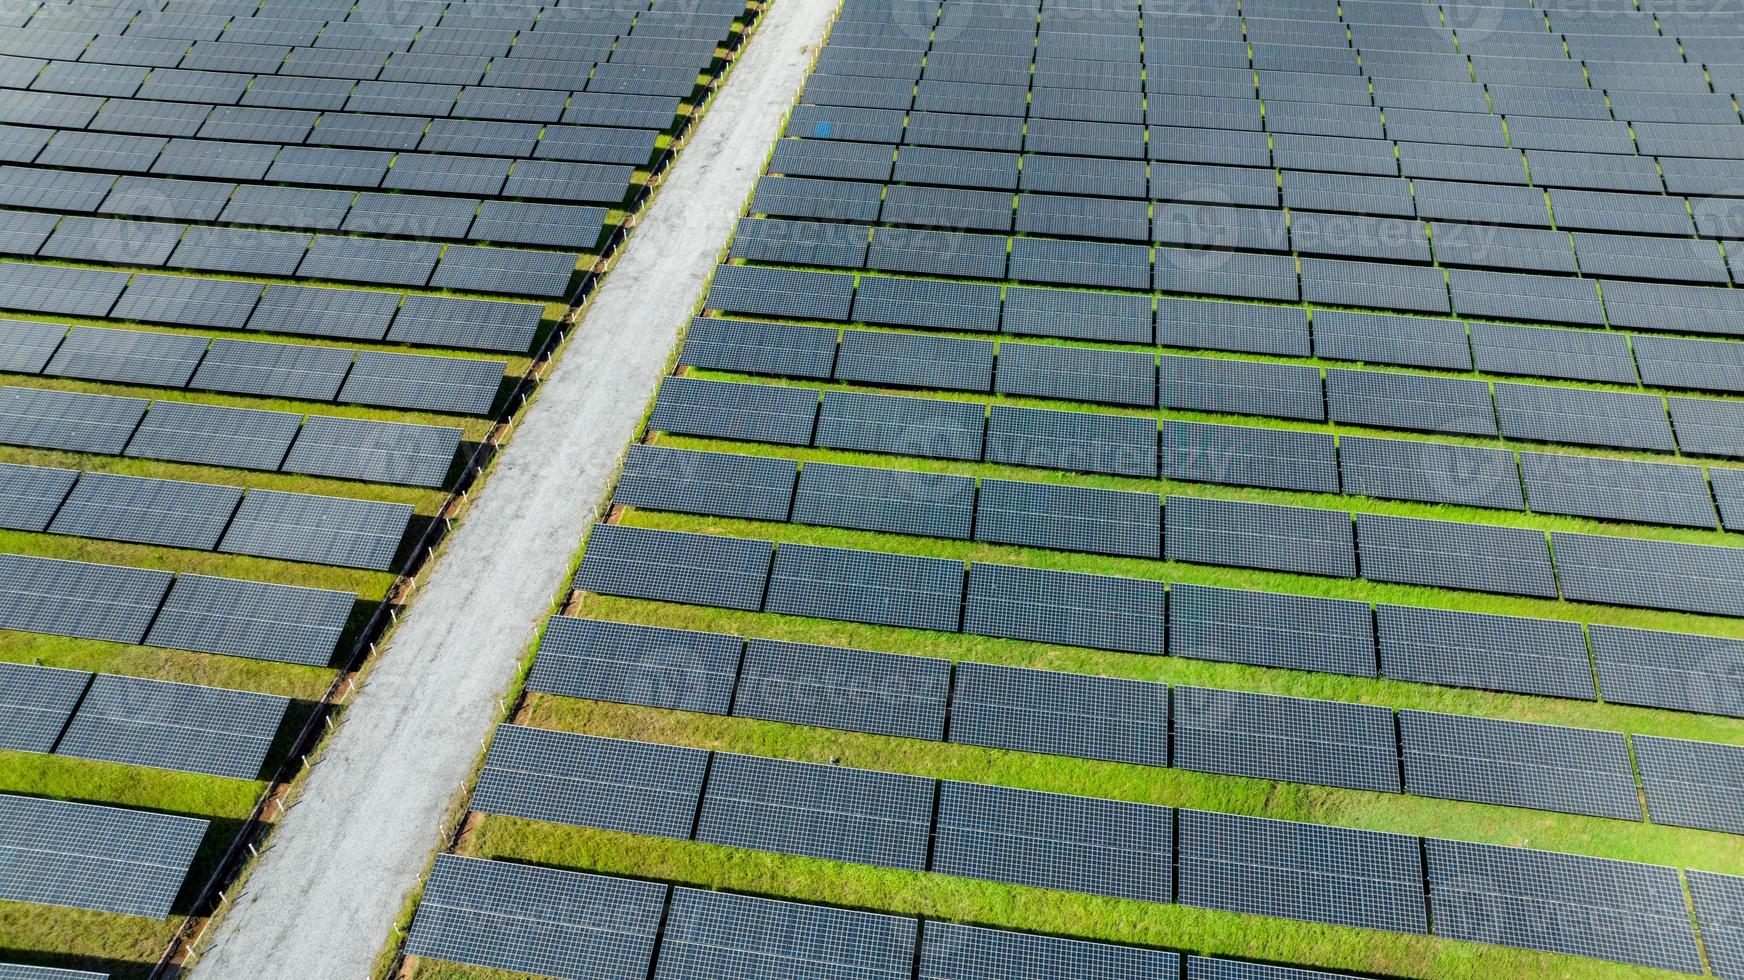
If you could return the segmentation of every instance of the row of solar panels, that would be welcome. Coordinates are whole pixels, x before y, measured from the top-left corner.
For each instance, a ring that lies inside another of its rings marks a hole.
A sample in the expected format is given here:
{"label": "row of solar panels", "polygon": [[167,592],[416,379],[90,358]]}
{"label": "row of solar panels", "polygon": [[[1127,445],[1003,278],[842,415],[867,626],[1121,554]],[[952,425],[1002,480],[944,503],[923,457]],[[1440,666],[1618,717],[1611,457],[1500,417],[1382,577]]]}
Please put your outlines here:
{"label": "row of solar panels", "polygon": [[210,279],[6,261],[0,263],[0,309],[91,318],[106,317],[151,323],[413,344],[427,344],[524,353],[532,347],[545,311],[543,304],[477,300],[453,297],[228,279]]}
{"label": "row of solar panels", "polygon": [[1679,872],[1675,868],[1092,798],[505,726],[498,728],[471,804],[473,810],[647,835],[1045,888],[1570,953],[1701,974],[1702,966]]}
{"label": "row of solar panels", "polygon": [[[1744,834],[1744,747],[1324,701],[1034,670],[587,620],[553,619],[527,685],[533,691],[854,731],[1283,781],[1557,811],[1640,821],[1644,812],[1654,823]],[[1488,625],[1483,616],[1413,616],[1418,610],[1382,607],[1390,621],[1381,631],[1415,633],[1418,654],[1431,652],[1424,629]]]}
{"label": "row of solar panels", "polygon": [[[1018,233],[1266,252],[1326,253],[1427,264],[1433,237],[1420,220],[1478,221],[1571,231],[1736,239],[1744,233],[1733,213],[1735,200],[1586,190],[1461,183],[1395,177],[1310,172],[1245,169],[1248,179],[1230,185],[1260,206],[1244,207],[1201,172],[1191,170],[1146,196],[1141,161],[1130,161],[1126,198],[1071,194],[1071,183],[1119,182],[1119,173],[1075,178],[1074,170],[1096,170],[1091,159],[1056,158],[1039,182],[1054,191],[1029,190],[1012,153],[1008,168],[985,153],[910,150],[900,155],[921,157],[917,169],[933,173],[925,183],[890,183],[780,175],[763,177],[750,211],[779,217],[827,219],[989,233]],[[843,169],[842,145],[807,139],[797,146],[816,145],[824,167]],[[886,146],[860,144],[880,169],[891,167]],[[1469,194],[1487,193],[1480,211],[1473,209]],[[1629,271],[1625,276],[1655,278],[1651,273]],[[1711,241],[1705,247],[1710,259],[1719,250]],[[1532,270],[1523,262],[1497,263]]]}
{"label": "row of solar panels", "polygon": [[[1134,557],[1164,556],[1162,515],[1157,494],[985,478],[814,462],[799,470],[794,460],[633,445],[617,492],[617,503],[648,509],[818,525]],[[1698,468],[1584,457],[1523,453],[1517,462],[1510,452],[1453,447],[1448,453],[1411,451],[1429,445],[1345,437],[1338,448],[1346,489],[1354,495],[1400,471],[1412,477],[1403,490],[1449,488],[1432,494],[1372,493],[1368,496],[1434,498],[1446,503],[1480,503],[1521,511],[1529,500],[1535,512],[1713,529],[1716,497],[1733,530],[1744,504],[1738,471],[1714,470],[1714,496]],[[1491,487],[1513,492],[1490,501],[1477,498]],[[1242,548],[1233,560],[1242,564],[1251,551]],[[1288,508],[1277,515],[1300,515]]]}
{"label": "row of solar panels", "polygon": [[[1081,87],[1082,78],[1043,57],[1032,67],[1018,55],[979,83],[957,77],[971,72],[923,69],[918,58],[879,64],[873,76],[826,58],[799,97],[803,104],[893,112],[950,113],[977,118],[979,133],[1010,133],[1012,120],[1060,120],[1115,127],[1171,126],[1253,133],[1274,133],[1478,148],[1517,148],[1510,158],[1497,152],[1488,159],[1512,159],[1515,172],[1501,177],[1508,183],[1527,183],[1518,150],[1533,145],[1548,150],[1636,153],[1630,122],[1656,126],[1736,126],[1740,119],[1729,94],[1710,94],[1705,87],[1684,92],[1638,92],[1566,87],[1533,90],[1527,85],[1502,82],[1463,85],[1451,79],[1439,98],[1409,90],[1403,105],[1373,104],[1365,75],[1311,71],[1256,70],[1232,66],[1223,85],[1200,86],[1180,76],[1140,79],[1141,63],[1098,63],[1100,88]],[[1556,126],[1557,120],[1579,120],[1588,126]],[[1518,120],[1522,138],[1511,140],[1513,120]]]}
{"label": "row of solar panels", "polygon": [[413,513],[412,505],[226,486],[34,466],[0,463],[0,528],[380,570],[391,568]]}
{"label": "row of solar panels", "polygon": [[0,749],[45,753],[251,780],[258,776],[291,701],[284,697],[145,679],[0,662],[0,705],[6,709],[0,720]]}
{"label": "row of solar panels", "polygon": [[[1394,372],[1166,354],[1059,345],[850,330],[839,341],[837,329],[699,317],[680,361],[689,366],[762,375],[828,379],[856,384],[993,393],[1062,401],[1247,415],[1588,446],[1729,455],[1738,454],[1736,439],[1704,429],[1739,411],[1739,402],[1663,396],[1656,392],[1604,390]],[[1362,324],[1343,339],[1360,346],[1372,336]],[[1401,337],[1380,345],[1404,347],[1412,342]],[[1463,324],[1455,324],[1459,346],[1464,346]],[[1709,364],[1711,372],[1725,372],[1730,364]]]}
{"label": "row of solar panels", "polygon": [[[1742,290],[1601,279],[1608,315],[1602,313],[1592,280],[1467,269],[1448,270],[1331,259],[1303,259],[1300,279],[1315,285],[1305,293],[1297,289],[1297,260],[1292,256],[1161,248],[1155,268],[1158,290],[1276,301],[1306,300],[1317,305],[1388,307],[1377,300],[1395,287],[1427,299],[1416,307],[1402,306],[1404,312],[1448,313],[1449,282],[1481,308],[1452,310],[1460,315],[1570,324],[1677,333],[1736,335]],[[1146,341],[1147,297],[1097,292],[740,265],[719,266],[706,304],[709,309],[814,321],[854,321],[971,333],[1012,332],[1129,343]],[[1033,281],[1096,280],[1077,272],[1110,259],[1092,243],[1018,238],[1012,240],[1013,277]],[[1266,340],[1262,322],[1251,337],[1229,336],[1215,346],[1243,351]],[[1228,290],[1198,287],[1263,281],[1285,283],[1285,290]],[[1234,303],[1226,317],[1236,319],[1273,308]],[[1528,309],[1519,305],[1543,304],[1547,289],[1566,311]],[[1286,318],[1271,343],[1293,349]],[[1084,318],[1084,327],[1043,322],[1047,316]],[[1592,331],[1564,331],[1564,340],[1578,346]],[[1141,288],[1147,264],[1132,266]],[[925,250],[926,235],[904,242]],[[1144,259],[1150,252],[1140,246],[1128,259]],[[1157,337],[1167,343],[1167,324],[1159,324]],[[1589,302],[1595,317],[1580,312]],[[1052,265],[1054,273],[1031,273]],[[1405,281],[1392,276],[1403,269]]]}
{"label": "row of solar panels", "polygon": [[[208,820],[137,810],[0,794],[0,900],[67,907],[159,919],[167,918],[209,827]],[[76,973],[66,977],[58,970],[44,978],[35,972],[15,973],[21,980],[83,980],[93,974]]]}
{"label": "row of solar panels", "polygon": [[[444,854],[437,857],[405,946],[410,955],[544,976],[609,980],[678,980],[745,975],[753,971],[766,980],[799,980],[820,975],[915,980],[1050,978],[1054,980],[1105,980],[1112,977],[1165,980],[1338,980],[1334,974],[993,929],[792,902]],[[1717,898],[1730,897],[1730,879],[1714,877]],[[50,980],[23,975],[15,980]]]}
{"label": "row of solar panels", "polygon": [[[900,627],[954,632],[1137,653],[1167,653],[1165,581],[946,559],[718,536],[612,525],[595,526],[574,587],[601,594]],[[1365,576],[1369,581],[1556,597],[1556,580],[1543,532],[1373,515],[1357,515]],[[1564,596],[1572,600],[1737,616],[1743,579],[1738,568],[1743,551],[1678,543],[1560,533],[1553,535]],[[1179,501],[1194,526],[1180,534],[1183,560],[1226,565],[1217,548],[1250,548],[1265,520],[1293,515],[1226,508],[1223,501]],[[1287,533],[1273,532],[1279,546],[1308,559],[1327,556],[1311,517],[1296,521],[1308,540],[1294,545]],[[1258,654],[1244,651],[1223,659],[1247,659]],[[1337,515],[1348,534],[1348,515]]]}
{"label": "row of solar panels", "polygon": [[0,554],[0,629],[238,656],[254,659],[327,666],[359,599],[352,593],[139,568]]}
{"label": "row of solar panels", "polygon": [[507,366],[501,361],[249,341],[191,335],[0,319],[0,371],[157,387],[186,388],[456,414],[487,415],[494,404]]}
{"label": "row of solar panels", "polygon": [[[1157,202],[1062,195],[1071,186],[1129,178],[1082,173],[1107,170],[1098,159],[1050,157],[1044,170],[1029,157],[1021,193],[901,184],[878,185],[802,176],[764,176],[750,212],[788,220],[778,224],[746,223],[740,230],[751,234],[735,256],[774,262],[993,279],[1007,276],[1009,215],[1015,212],[1018,233],[1109,238],[1100,231],[1117,227],[1125,241],[1196,248],[1384,260],[1401,263],[1523,272],[1725,286],[1739,277],[1736,237],[1744,234],[1727,201],[1707,200],[1693,218],[1707,238],[1640,234],[1637,224],[1596,191],[1550,191],[1565,209],[1567,194],[1590,195],[1585,217],[1540,227],[1510,227],[1386,212],[1363,188],[1323,186],[1295,194],[1286,180],[1284,197],[1341,211],[1282,209],[1272,170],[1172,164]],[[1109,268],[1029,271],[1038,242],[1009,258],[1013,277],[1146,288],[1153,263],[1145,246],[1103,242],[1104,249],[1085,249]],[[1452,301],[1464,313],[1477,313],[1467,287],[1482,274],[1461,271]],[[928,182],[968,182],[955,162],[928,162],[940,176]],[[1285,176],[1313,177],[1321,185],[1396,178],[1347,178],[1285,170]],[[1556,317],[1580,326],[1603,322],[1585,308]],[[1663,198],[1671,212],[1685,221],[1683,198]],[[1130,162],[1137,169],[1135,193],[1143,190],[1143,163]],[[882,222],[867,252],[868,224]],[[838,169],[842,160],[832,152],[828,167]],[[1503,278],[1496,281],[1530,284],[1538,280]],[[921,250],[938,252],[930,262]],[[931,151],[956,156],[968,151]]]}
{"label": "row of solar panels", "polygon": [[[0,166],[0,205],[77,214],[104,214],[280,228],[371,233],[396,236],[554,246],[588,249],[597,245],[608,212],[600,207],[441,196],[403,192],[352,191],[301,186],[223,183],[180,178],[194,175],[223,181],[262,180],[273,158],[273,148],[176,140],[159,156],[150,171],[170,177]],[[289,256],[302,254],[290,244],[304,239],[271,236],[256,230],[200,226],[192,227],[170,260],[190,268],[245,274],[268,274],[283,268]],[[9,224],[44,219],[8,215]],[[8,241],[21,232],[8,231]]]}
{"label": "row of solar panels", "polygon": [[[1146,652],[1196,659],[1582,700],[1601,696],[1607,702],[1744,718],[1744,693],[1732,679],[1744,666],[1744,642],[1726,637],[1645,630],[1574,621],[1538,619],[1175,583],[1143,590],[1129,603],[1132,613],[1163,619],[1163,635],[1158,640],[1145,623]],[[703,669],[683,657],[718,663],[720,653],[707,658],[683,643],[678,664],[661,644],[646,648],[604,644],[609,627],[579,626],[557,618],[543,651],[554,679],[543,683],[557,693],[722,713],[726,702],[699,691],[715,689],[717,682],[692,674]],[[1102,612],[1127,600],[1097,600],[1098,582],[1053,573],[1032,577],[1032,583],[1055,587],[1033,606],[1039,618],[1051,603],[1061,616],[1079,616],[1089,622],[1059,626],[1049,640],[1077,646],[1096,645]],[[573,669],[555,659],[570,656],[581,659]],[[601,674],[590,681],[581,675],[596,668]],[[627,676],[622,686],[612,679],[621,672]]]}
{"label": "row of solar panels", "polygon": [[110,974],[90,971],[76,970],[10,963],[0,963],[0,980],[108,980]]}
{"label": "row of solar panels", "polygon": [[[1057,470],[1338,493],[1333,434],[1195,423],[1156,418],[830,390],[776,386],[669,377],[662,384],[648,429],[673,434],[951,460],[973,460]],[[1343,435],[1355,448],[1353,465],[1373,467],[1344,490],[1378,496],[1507,507],[1515,499],[1506,484],[1516,478],[1509,450],[1471,453],[1429,442],[1374,439],[1375,447]],[[1575,389],[1496,384],[1513,398],[1503,433],[1514,438],[1618,447],[1673,448],[1660,397]],[[1487,434],[1479,423],[1494,416],[1487,383],[1473,381],[1482,391],[1466,389],[1460,380],[1332,369],[1329,387],[1346,386],[1331,400],[1334,420],[1366,427],[1413,429],[1468,435]],[[1310,402],[1320,396],[1319,369],[1303,368],[1312,378],[1296,375],[1291,366],[1209,359],[1165,358],[1165,366],[1195,372],[1161,386],[1169,408],[1222,413],[1263,400]],[[1743,458],[1744,403],[1673,397],[1669,400],[1685,452]],[[1543,465],[1578,483],[1586,459],[1558,453]],[[1641,490],[1676,482],[1671,470],[1633,472]],[[1732,478],[1717,466],[1716,494],[1724,507],[1733,506]],[[1437,486],[1449,471],[1483,482],[1458,488]],[[1637,409],[1634,417],[1593,413],[1591,408]],[[1607,512],[1623,507],[1595,501],[1588,506]],[[1351,381],[1373,384],[1375,391],[1352,390]],[[1292,377],[1310,385],[1287,388]]]}
{"label": "row of solar panels", "polygon": [[6,236],[0,250],[15,256],[153,268],[184,268],[383,285],[557,298],[565,295],[581,257],[578,253],[540,252],[348,236],[314,236],[266,232],[243,235],[234,230],[122,218],[63,216],[51,213],[0,212],[0,231]]}
{"label": "row of solar panels", "polygon": [[446,480],[465,432],[456,428],[282,412],[20,387],[0,387],[0,444],[101,455],[125,455],[203,465],[268,470],[361,481],[439,488]]}

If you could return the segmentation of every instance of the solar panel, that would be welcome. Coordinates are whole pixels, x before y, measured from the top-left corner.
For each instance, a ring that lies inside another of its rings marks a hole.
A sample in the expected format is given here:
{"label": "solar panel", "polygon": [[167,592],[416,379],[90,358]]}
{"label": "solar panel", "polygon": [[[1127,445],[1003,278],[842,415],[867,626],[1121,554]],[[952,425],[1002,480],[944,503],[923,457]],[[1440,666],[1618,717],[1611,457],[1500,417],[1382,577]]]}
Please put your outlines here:
{"label": "solar panel", "polygon": [[178,402],[163,401],[155,402],[126,448],[126,456],[269,471],[278,469],[303,420],[298,414]]}
{"label": "solar panel", "polygon": [[359,290],[293,285],[274,285],[269,287],[248,319],[247,329],[280,333],[371,340],[382,340],[400,301],[399,294]]}
{"label": "solar panel", "polygon": [[[1014,280],[1142,290],[1150,288],[1150,248],[1137,245],[1018,236],[1012,239],[1009,260],[1009,277]],[[1020,287],[1007,287],[1008,308],[1013,294],[1020,292]]]}
{"label": "solar panel", "polygon": [[945,780],[940,786],[932,870],[943,874],[1153,902],[1170,902],[1172,889],[1167,869],[1173,856],[1173,808]]}
{"label": "solar panel", "polygon": [[543,321],[544,307],[539,304],[416,294],[408,294],[387,335],[388,341],[518,353],[530,352]]}
{"label": "solar panel", "polygon": [[355,355],[352,350],[309,345],[271,343],[215,338],[190,382],[190,388],[318,401],[334,401]]}
{"label": "solar panel", "polygon": [[0,794],[0,869],[0,899],[165,919],[191,867],[208,825],[206,820],[127,809]]}
{"label": "solar panel", "polygon": [[364,351],[360,353],[337,398],[341,401],[427,411],[483,415],[489,413],[501,386],[506,365],[502,361]]}
{"label": "solar panel", "polygon": [[847,320],[853,297],[854,281],[852,275],[776,269],[761,267],[725,265],[716,269],[708,296],[704,303],[705,308],[753,314],[840,321]]}
{"label": "solar panel", "polygon": [[1099,977],[1126,980],[1155,976],[1177,976],[1178,956],[1170,952],[988,929],[929,920],[923,923],[917,980],[956,980],[963,977],[977,977],[989,980],[1019,980],[1026,977],[1085,978]]}
{"label": "solar panel", "polygon": [[925,868],[935,792],[934,780],[898,774],[746,756],[715,753],[709,773],[694,839],[701,842],[913,870]]}
{"label": "solar panel", "polygon": [[4,261],[0,266],[0,307],[29,312],[94,317],[107,315],[130,278],[126,273],[48,265],[30,265]]}
{"label": "solar panel", "polygon": [[855,467],[809,461],[802,469],[793,501],[793,522],[957,539],[968,538],[975,507],[975,481],[968,477],[875,467]]}
{"label": "solar panel", "polygon": [[1138,653],[1162,654],[1166,647],[1165,626],[1166,587],[1158,581],[975,562],[970,568],[963,617],[964,633]]}
{"label": "solar panel", "polygon": [[1676,869],[1583,856],[1433,839],[1423,840],[1430,901],[1437,936],[1594,957],[1695,973],[1701,969]]}
{"label": "solar panel", "polygon": [[1141,557],[1159,557],[1162,534],[1160,505],[1155,495],[1079,487],[990,479],[983,479],[976,508],[975,537],[979,541],[1035,547]]}
{"label": "solar panel", "polygon": [[951,664],[946,660],[752,638],[746,647],[732,709],[733,715],[788,723],[937,741],[943,738]]}
{"label": "solar panel", "polygon": [[799,177],[766,176],[759,179],[749,211],[754,214],[793,218],[811,218],[838,221],[872,222],[877,220],[882,200],[883,189],[880,185]]}
{"label": "solar panel", "polygon": [[801,545],[784,545],[777,549],[763,608],[770,612],[914,628],[954,631],[958,626],[963,590],[964,570],[962,562],[874,552]]}
{"label": "solar panel", "polygon": [[141,275],[137,276],[116,305],[112,315],[119,318],[150,322],[231,329],[242,329],[260,296],[262,284],[256,282],[197,279],[174,276]]}
{"label": "solar panel", "polygon": [[1338,464],[1332,435],[1320,433],[1163,420],[1161,434],[1162,473],[1166,478],[1185,481],[1338,493]]}
{"label": "solar panel", "polygon": [[1733,978],[1744,975],[1744,919],[1736,910],[1744,906],[1744,878],[1691,870],[1687,874],[1694,910],[1712,971],[1716,977]]}
{"label": "solar panel", "polygon": [[1744,369],[1744,347],[1731,341],[1712,341],[1654,335],[1636,335],[1627,338],[1626,345],[1632,347],[1640,366],[1642,380],[1649,385],[1672,388],[1744,393],[1744,381],[1739,373]]}
{"label": "solar panel", "polygon": [[774,549],[769,542],[600,524],[594,527],[575,582],[577,588],[606,594],[752,610],[761,607]]}
{"label": "solar panel", "polygon": [[917,924],[915,919],[686,888],[674,889],[653,980],[687,980],[691,978],[757,975],[772,980],[802,980],[807,977],[825,976],[856,980],[898,980],[911,974],[915,955]]}
{"label": "solar panel", "polygon": [[1717,503],[1723,526],[1726,530],[1744,530],[1744,471],[1714,467],[1708,470],[1711,487]]}
{"label": "solar panel", "polygon": [[39,532],[44,530],[70,491],[79,474],[74,470],[0,463],[0,528]]}
{"label": "solar panel", "polygon": [[1177,879],[1178,901],[1184,905],[1417,934],[1427,934],[1419,839],[1413,837],[1182,809],[1179,813]]}
{"label": "solar panel", "polygon": [[1650,819],[1657,824],[1696,828],[1729,833],[1744,833],[1744,779],[1739,776],[1744,770],[1744,747],[1714,743],[1636,735],[1631,740]]}
{"label": "solar panel", "polygon": [[817,423],[815,445],[826,448],[856,450],[941,459],[975,460],[981,457],[987,409],[977,403],[835,391],[825,392]]}
{"label": "solar panel", "polygon": [[97,263],[142,266],[162,266],[168,258],[185,228],[181,224],[129,221],[120,219],[67,216],[42,247],[40,254],[44,257]]}
{"label": "solar panel", "polygon": [[251,780],[258,777],[291,700],[283,697],[99,673],[94,679],[55,750],[62,755]]}
{"label": "solar panel", "polygon": [[[729,258],[795,265],[812,265],[857,269],[866,266],[868,249],[868,229],[860,225],[770,218],[758,219],[741,219],[733,236]],[[880,268],[904,268],[906,251],[883,252]],[[1003,261],[1003,239],[999,239],[1001,265]]]}
{"label": "solar panel", "polygon": [[[993,332],[998,329],[1000,310],[1000,286],[986,283],[960,283],[870,275],[860,277],[854,298],[852,318],[862,322],[961,332]],[[812,316],[808,318],[833,319],[838,317]]]}
{"label": "solar panel", "polygon": [[1400,713],[1399,722],[1406,790],[1412,794],[1639,821],[1641,813],[1625,738],[1622,734],[1407,710]]}
{"label": "solar panel", "polygon": [[260,185],[240,186],[220,216],[221,221],[234,224],[330,230],[339,228],[355,196],[355,191]]}
{"label": "solar panel", "polygon": [[1737,403],[1711,399],[1700,399],[1672,396],[1667,400],[1679,447],[1686,453],[1744,459],[1744,441],[1738,435],[1744,422],[1744,409]]}
{"label": "solar panel", "polygon": [[311,240],[311,235],[248,229],[205,226],[190,226],[167,261],[170,266],[215,272],[289,277],[293,275]]}
{"label": "solar panel", "polygon": [[1337,974],[1230,960],[1223,960],[1192,956],[1187,959],[1186,980],[1336,980]]}
{"label": "solar panel", "polygon": [[1555,598],[1559,593],[1544,532],[1527,529],[1418,519],[1359,513],[1355,517],[1362,576],[1371,580],[1516,595]]}
{"label": "solar panel", "polygon": [[413,514],[412,505],[256,489],[249,492],[232,521],[218,551],[340,566],[386,570],[391,568]]}
{"label": "solar panel", "polygon": [[1319,370],[1314,367],[1210,358],[1194,358],[1165,355],[1161,358],[1159,397],[1162,407],[1210,412],[1318,420],[1326,417]]}
{"label": "solar panel", "polygon": [[66,325],[62,324],[0,319],[0,371],[23,374],[39,374],[47,364],[67,333]]}
{"label": "solar panel", "polygon": [[1169,698],[1166,684],[965,662],[957,664],[952,690],[948,741],[1020,751],[1156,766],[1168,766]]}
{"label": "solar panel", "polygon": [[813,425],[818,413],[816,389],[781,387],[709,381],[670,376],[662,382],[654,409],[647,423],[648,429],[682,434],[804,446],[812,441]]}
{"label": "solar panel", "polygon": [[469,806],[473,811],[685,840],[690,834],[705,777],[708,753],[702,750],[566,733],[514,725],[498,725]]}
{"label": "solar panel", "polygon": [[1744,552],[1730,547],[1556,532],[1550,535],[1565,598],[1573,600],[1731,616],[1744,616]]}
{"label": "solar panel", "polygon": [[515,971],[598,980],[638,980],[646,977],[651,966],[668,888],[663,884],[583,874],[516,863],[439,854],[425,885],[405,943],[408,955]]}
{"label": "solar panel", "polygon": [[283,465],[284,471],[364,481],[435,487],[443,485],[464,433],[458,428],[383,422],[357,419],[312,415],[307,418]]}
{"label": "solar panel", "polygon": [[1600,281],[1610,325],[1614,328],[1631,328],[1639,330],[1738,336],[1738,315],[1744,304],[1733,290],[1713,287],[1689,286],[1605,279]]}
{"label": "solar panel", "polygon": [[1472,364],[1464,324],[1456,320],[1323,310],[1316,313],[1313,319],[1314,348],[1317,356],[1329,359],[1470,371]]}
{"label": "solar panel", "polygon": [[1146,353],[1006,342],[1000,346],[996,391],[1003,393],[1095,403],[1144,406],[1156,404],[1155,358]]}
{"label": "solar panel", "polygon": [[1376,676],[1375,644],[1369,605],[1364,602],[1231,589],[1177,583],[1170,588],[1169,652],[1174,656],[1364,676]]}
{"label": "solar panel", "polygon": [[441,261],[430,281],[432,287],[477,292],[514,294],[539,297],[560,298],[566,294],[582,256],[575,253],[545,252],[472,246],[448,245],[443,252]]}
{"label": "solar panel", "polygon": [[527,683],[530,690],[575,697],[718,714],[727,714],[745,641],[736,636],[556,616],[549,620]]}
{"label": "solar panel", "polygon": [[76,707],[90,684],[93,675],[88,672],[0,662],[0,704],[6,709],[0,720],[0,749],[44,753],[53,751]]}
{"label": "solar panel", "polygon": [[1500,382],[1495,385],[1496,412],[1504,436],[1534,441],[1673,451],[1674,441],[1661,396],[1554,386],[1532,386]]}
{"label": "solar panel", "polygon": [[0,964],[0,980],[107,980],[108,974],[85,971],[14,964]]}
{"label": "solar panel", "polygon": [[90,472],[83,474],[49,526],[49,532],[113,540],[211,551],[243,496],[241,488]]}
{"label": "solar panel", "polygon": [[1411,500],[1517,510],[1525,509],[1514,453],[1508,451],[1435,442],[1344,436],[1339,439],[1338,457],[1344,492],[1385,499]]}
{"label": "solar panel", "polygon": [[1380,604],[1376,611],[1376,629],[1382,675],[1392,678],[1450,686],[1594,700],[1594,683],[1585,637],[1579,623]]}
{"label": "solar panel", "polygon": [[706,317],[692,319],[679,358],[680,365],[752,374],[823,379],[832,377],[837,349],[838,330],[770,322]]}
{"label": "solar panel", "polygon": [[1182,769],[1383,792],[1401,791],[1392,709],[1386,707],[1191,687],[1174,687],[1173,766]]}
{"label": "solar panel", "polygon": [[1497,431],[1488,382],[1442,377],[1331,368],[1326,371],[1326,397],[1329,417],[1336,421],[1367,426],[1472,435],[1494,435]]}
{"label": "solar panel", "polygon": [[[868,384],[985,392],[992,387],[994,368],[994,344],[989,341],[857,330],[844,331],[835,365],[835,376],[838,380]],[[1002,352],[1012,349],[1008,344]]]}
{"label": "solar panel", "polygon": [[615,503],[650,509],[780,521],[787,521],[797,476],[797,464],[790,460],[763,457],[691,451],[641,444],[631,446],[615,492]]}
{"label": "solar panel", "polygon": [[1157,474],[1156,424],[1151,418],[1047,410],[994,405],[989,416],[986,455],[987,461],[1070,471],[1153,477]]}
{"label": "solar panel", "polygon": [[1347,512],[1176,496],[1165,498],[1165,555],[1171,560],[1353,578],[1356,573],[1356,559]]}
{"label": "solar panel", "polygon": [[1522,453],[1521,468],[1527,494],[1534,511],[1645,523],[1711,528],[1716,524],[1715,510],[1702,470],[1698,467],[1579,456]]}
{"label": "solar panel", "polygon": [[178,576],[144,642],[150,645],[315,666],[327,666],[358,600],[352,593],[184,574]]}
{"label": "solar panel", "polygon": [[385,285],[421,286],[429,281],[443,247],[433,243],[323,235],[317,236],[298,268],[298,275],[305,278],[338,280]]}

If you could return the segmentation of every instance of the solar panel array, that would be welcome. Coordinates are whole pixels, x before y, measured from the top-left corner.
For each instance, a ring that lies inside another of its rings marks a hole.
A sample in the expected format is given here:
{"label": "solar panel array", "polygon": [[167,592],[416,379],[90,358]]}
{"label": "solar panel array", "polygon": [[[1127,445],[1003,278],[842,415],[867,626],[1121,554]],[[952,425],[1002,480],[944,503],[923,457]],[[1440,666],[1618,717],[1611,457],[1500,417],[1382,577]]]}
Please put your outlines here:
{"label": "solar panel array", "polygon": [[12,795],[0,795],[0,884],[0,899],[161,919],[168,917],[209,825],[206,820],[149,812]]}
{"label": "solar panel array", "polygon": [[[758,639],[570,617],[554,617],[535,661],[528,689],[548,694],[1011,750],[1311,784],[1642,820],[1627,736],[1618,733],[1281,696]],[[1631,738],[1648,788],[1649,820],[1686,823],[1743,833],[1732,811],[1743,785],[1724,775],[1738,750],[1722,743],[1671,740],[1638,735]],[[1528,629],[1517,640],[1528,643],[1538,635]]]}

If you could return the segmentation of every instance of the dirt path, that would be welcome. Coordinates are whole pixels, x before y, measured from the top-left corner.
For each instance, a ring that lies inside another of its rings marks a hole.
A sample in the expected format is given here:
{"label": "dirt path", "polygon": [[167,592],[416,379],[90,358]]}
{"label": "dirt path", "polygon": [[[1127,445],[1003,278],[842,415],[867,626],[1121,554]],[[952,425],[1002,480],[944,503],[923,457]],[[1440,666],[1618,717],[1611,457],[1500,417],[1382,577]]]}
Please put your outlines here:
{"label": "dirt path", "polygon": [[412,614],[384,651],[297,805],[291,810],[192,974],[196,980],[362,980],[428,858],[445,808],[473,764],[527,643],[561,585],[568,565],[652,394],[680,328],[686,322],[834,13],[834,0],[778,0],[770,10],[612,271],[564,356],[527,413],[474,508],[423,585]]}

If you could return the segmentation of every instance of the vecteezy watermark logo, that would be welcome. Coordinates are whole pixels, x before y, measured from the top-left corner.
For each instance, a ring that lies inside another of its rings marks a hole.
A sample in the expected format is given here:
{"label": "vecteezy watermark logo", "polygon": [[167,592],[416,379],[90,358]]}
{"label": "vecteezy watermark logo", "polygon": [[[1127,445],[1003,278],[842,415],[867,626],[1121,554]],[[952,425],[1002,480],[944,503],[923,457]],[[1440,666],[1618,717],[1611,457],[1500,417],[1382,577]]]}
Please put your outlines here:
{"label": "vecteezy watermark logo", "polygon": [[1470,51],[1468,47],[1492,35],[1502,28],[1506,10],[1499,0],[1447,0],[1440,4],[1418,0],[1426,22],[1435,27],[1445,27],[1457,33],[1463,49]]}

